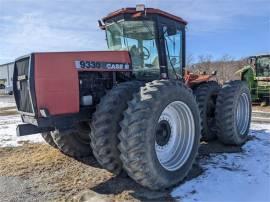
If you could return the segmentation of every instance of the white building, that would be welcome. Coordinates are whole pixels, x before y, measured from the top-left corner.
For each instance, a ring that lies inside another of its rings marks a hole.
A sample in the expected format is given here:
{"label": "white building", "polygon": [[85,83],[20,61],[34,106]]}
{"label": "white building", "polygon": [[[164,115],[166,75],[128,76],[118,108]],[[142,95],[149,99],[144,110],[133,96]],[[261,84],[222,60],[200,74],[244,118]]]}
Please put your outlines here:
{"label": "white building", "polygon": [[8,63],[0,65],[0,84],[4,84],[6,86],[12,86],[13,73],[14,67],[14,63],[12,62],[13,63]]}

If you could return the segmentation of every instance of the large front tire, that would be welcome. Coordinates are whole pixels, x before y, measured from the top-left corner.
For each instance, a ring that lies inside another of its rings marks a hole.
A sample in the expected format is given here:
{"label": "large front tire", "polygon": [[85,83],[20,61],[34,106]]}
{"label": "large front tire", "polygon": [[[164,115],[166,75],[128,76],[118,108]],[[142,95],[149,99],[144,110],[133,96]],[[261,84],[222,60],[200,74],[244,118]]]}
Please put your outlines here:
{"label": "large front tire", "polygon": [[177,81],[159,80],[147,83],[144,87],[141,87],[139,92],[135,94],[133,100],[129,102],[128,108],[124,113],[124,119],[121,123],[122,130],[119,134],[120,143],[119,148],[121,152],[121,159],[123,163],[123,167],[130,177],[140,184],[153,190],[159,190],[167,188],[180,182],[188,173],[191,168],[197,153],[199,145],[201,129],[199,110],[195,99],[191,91],[185,85]]}
{"label": "large front tire", "polygon": [[100,165],[104,168],[115,174],[119,174],[122,169],[122,163],[120,157],[120,153],[117,147],[119,143],[119,140],[117,136],[121,129],[120,124],[123,118],[123,112],[128,106],[127,102],[132,99],[132,94],[139,89],[140,83],[136,81],[134,82],[125,82],[115,86],[103,97],[97,107],[92,119],[91,126],[92,129],[90,135],[91,141],[91,145],[93,153]]}
{"label": "large front tire", "polygon": [[247,85],[245,81],[229,81],[224,84],[219,94],[217,99],[216,110],[216,121],[218,130],[217,135],[220,141],[225,144],[236,145],[241,145],[245,143],[247,139],[247,136],[249,131],[251,118],[251,99],[250,92]]}
{"label": "large front tire", "polygon": [[79,126],[73,129],[62,131],[61,132],[57,130],[53,132],[52,133],[52,137],[55,143],[60,150],[61,151],[65,154],[72,157],[76,158],[87,157],[91,155],[92,153],[90,145],[90,137],[89,139],[90,127],[87,131],[83,126],[77,125]]}

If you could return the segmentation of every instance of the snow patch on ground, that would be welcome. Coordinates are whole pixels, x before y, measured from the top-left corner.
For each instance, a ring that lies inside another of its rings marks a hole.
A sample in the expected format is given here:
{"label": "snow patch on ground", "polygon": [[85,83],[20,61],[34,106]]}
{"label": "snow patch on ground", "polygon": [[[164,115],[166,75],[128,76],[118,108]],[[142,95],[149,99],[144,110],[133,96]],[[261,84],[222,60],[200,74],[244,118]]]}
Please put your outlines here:
{"label": "snow patch on ground", "polygon": [[210,158],[200,164],[205,171],[202,175],[179,186],[172,191],[172,196],[183,202],[195,201],[212,202],[226,202],[230,201],[237,202],[263,202],[270,201],[270,124],[252,124],[250,135],[254,137],[252,140],[246,143],[243,147],[243,152],[231,154],[211,154]]}
{"label": "snow patch on ground", "polygon": [[25,141],[33,143],[38,143],[45,142],[40,134],[30,135],[22,137],[17,137],[16,134],[16,128],[18,124],[22,123],[19,115],[11,115],[9,116],[0,116],[0,147],[11,147],[18,146],[22,145]]}
{"label": "snow patch on ground", "polygon": [[[5,115],[5,116],[0,114],[0,147],[10,147],[19,146],[23,144],[23,142],[39,143],[44,141],[40,134],[31,135],[22,137],[17,137],[16,134],[16,129],[17,125],[22,123],[21,119],[19,114],[13,115]],[[0,95],[0,111],[7,113],[7,114],[12,111],[16,110],[16,108],[15,101],[13,96],[4,95]],[[10,108],[11,109],[6,109],[6,108]]]}

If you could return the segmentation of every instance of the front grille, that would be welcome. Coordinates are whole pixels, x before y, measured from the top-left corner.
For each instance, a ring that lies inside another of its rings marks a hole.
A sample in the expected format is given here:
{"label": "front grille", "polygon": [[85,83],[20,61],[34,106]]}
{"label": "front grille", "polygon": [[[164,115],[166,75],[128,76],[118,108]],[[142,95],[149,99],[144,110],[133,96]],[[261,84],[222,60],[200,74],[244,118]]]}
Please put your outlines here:
{"label": "front grille", "polygon": [[30,68],[30,57],[25,57],[25,58],[17,60],[15,63],[14,68],[13,82],[14,94],[16,102],[17,107],[19,111],[28,113],[32,114],[34,113],[33,106],[30,94],[30,85],[29,87],[30,81]]}

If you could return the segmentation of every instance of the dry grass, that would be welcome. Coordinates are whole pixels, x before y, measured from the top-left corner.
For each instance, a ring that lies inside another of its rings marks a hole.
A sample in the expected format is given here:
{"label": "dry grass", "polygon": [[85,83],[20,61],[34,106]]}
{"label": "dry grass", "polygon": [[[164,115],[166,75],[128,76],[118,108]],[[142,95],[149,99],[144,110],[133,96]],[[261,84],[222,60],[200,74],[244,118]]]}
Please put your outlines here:
{"label": "dry grass", "polygon": [[[30,144],[26,142],[23,146],[17,147],[0,148],[0,176],[16,176],[30,183],[31,187],[27,191],[37,199],[42,198],[46,198],[46,201],[73,201],[74,197],[83,192],[89,190],[108,196],[112,201],[173,201],[174,199],[170,197],[170,190],[162,192],[157,192],[151,191],[142,187],[125,175],[115,176],[105,170],[100,168],[94,157],[92,157],[76,160],[64,155],[56,149],[44,144]],[[209,143],[202,142],[199,154],[199,158],[202,160],[208,157],[210,153],[221,153],[242,152],[241,148],[237,147],[225,147],[217,141]],[[187,178],[189,180],[199,175],[204,171],[196,164],[191,171]]]}
{"label": "dry grass", "polygon": [[0,116],[5,116],[18,114],[16,107],[4,107],[0,108]]}
{"label": "dry grass", "polygon": [[134,201],[149,200],[163,200],[170,201],[172,200],[168,192],[152,192],[140,186],[126,176],[120,176],[116,177],[105,170],[100,168],[93,157],[77,160],[76,160],[64,155],[57,150],[49,146],[42,144],[32,144],[26,143],[20,147],[0,148],[0,176],[17,176],[31,182],[31,191],[34,195],[37,193],[42,196],[48,198],[48,201],[61,201],[72,200],[75,195],[89,189],[99,193],[107,195],[115,201],[124,201],[129,200]]}

